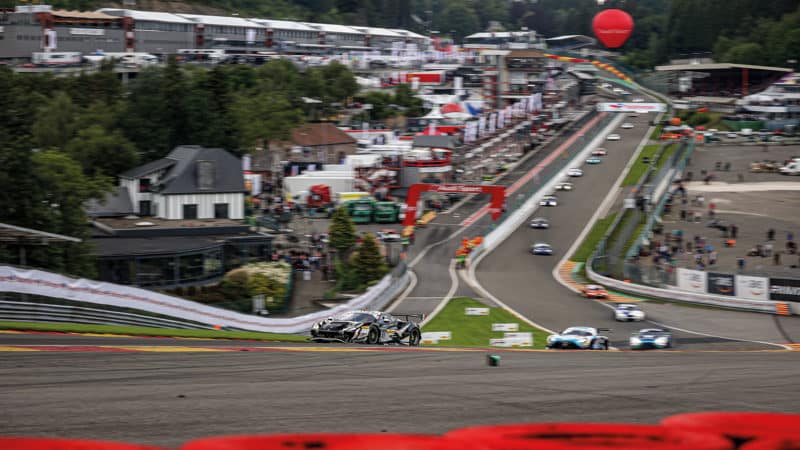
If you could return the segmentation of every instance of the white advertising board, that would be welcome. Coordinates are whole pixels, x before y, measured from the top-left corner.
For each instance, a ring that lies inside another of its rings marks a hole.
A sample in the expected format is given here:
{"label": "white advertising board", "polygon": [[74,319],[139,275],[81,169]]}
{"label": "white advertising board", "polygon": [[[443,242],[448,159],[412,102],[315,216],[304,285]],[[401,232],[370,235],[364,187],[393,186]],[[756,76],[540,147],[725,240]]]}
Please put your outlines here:
{"label": "white advertising board", "polygon": [[439,341],[448,340],[452,340],[451,331],[442,331],[440,332],[426,332],[422,333],[421,340],[422,338],[423,343],[427,340]]}
{"label": "white advertising board", "polygon": [[618,102],[616,103],[597,103],[597,110],[603,112],[634,112],[638,113],[659,112],[665,112],[665,104],[661,103],[636,103]]}
{"label": "white advertising board", "polygon": [[682,268],[677,268],[677,285],[678,289],[691,292],[704,293],[706,292],[707,278],[707,272]]}
{"label": "white advertising board", "polygon": [[765,277],[756,277],[752,276],[736,275],[735,278],[736,287],[735,291],[737,297],[755,300],[769,300],[769,279]]}
{"label": "white advertising board", "polygon": [[528,347],[532,346],[532,340],[521,338],[501,338],[497,339],[490,339],[490,346],[495,347]]}
{"label": "white advertising board", "polygon": [[517,323],[493,323],[492,326],[492,331],[504,331],[502,332],[509,331],[513,332],[519,330],[519,324]]}
{"label": "white advertising board", "polygon": [[488,316],[489,314],[489,308],[483,308],[467,307],[469,308],[465,308],[465,315],[470,316]]}

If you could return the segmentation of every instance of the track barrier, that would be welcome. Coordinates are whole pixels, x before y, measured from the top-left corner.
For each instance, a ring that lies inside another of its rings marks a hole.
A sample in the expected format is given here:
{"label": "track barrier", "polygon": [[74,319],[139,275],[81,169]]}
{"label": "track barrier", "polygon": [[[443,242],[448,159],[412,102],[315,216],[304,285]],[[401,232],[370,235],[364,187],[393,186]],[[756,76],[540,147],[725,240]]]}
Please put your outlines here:
{"label": "track barrier", "polygon": [[731,450],[735,448],[731,441],[713,432],[701,432],[689,431],[657,425],[597,424],[544,423],[546,424],[527,424],[473,427],[456,430],[446,434],[447,438],[464,442],[473,442],[484,443],[488,448],[499,449],[585,449],[646,449],[650,450],[671,449],[715,450]]}
{"label": "track barrier", "polygon": [[[598,450],[609,449],[638,450],[800,450],[800,414],[747,412],[701,412],[674,415],[663,419],[659,425],[624,424],[542,423],[479,426],[456,429],[442,435],[383,433],[316,433],[222,436],[192,440],[180,446],[178,450],[350,450],[354,449],[373,450]],[[167,450],[161,447],[92,440],[21,437],[0,437],[0,450]]]}

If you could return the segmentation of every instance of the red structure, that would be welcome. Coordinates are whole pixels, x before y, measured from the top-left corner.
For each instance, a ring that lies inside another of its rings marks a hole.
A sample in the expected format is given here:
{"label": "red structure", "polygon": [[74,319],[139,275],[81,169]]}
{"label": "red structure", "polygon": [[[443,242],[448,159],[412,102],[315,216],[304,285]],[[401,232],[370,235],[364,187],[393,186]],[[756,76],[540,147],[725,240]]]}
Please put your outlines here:
{"label": "red structure", "polygon": [[403,226],[413,226],[415,222],[418,201],[421,193],[426,192],[452,193],[473,194],[491,194],[491,198],[489,212],[495,221],[502,213],[502,209],[505,198],[505,187],[493,185],[474,185],[452,184],[412,184],[408,190],[407,205]]}

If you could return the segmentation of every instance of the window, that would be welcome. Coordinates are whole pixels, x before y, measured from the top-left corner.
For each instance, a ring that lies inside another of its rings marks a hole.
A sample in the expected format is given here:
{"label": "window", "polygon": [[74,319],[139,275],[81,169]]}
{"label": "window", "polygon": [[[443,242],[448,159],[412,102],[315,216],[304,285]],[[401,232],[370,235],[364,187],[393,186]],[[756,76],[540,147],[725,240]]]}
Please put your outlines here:
{"label": "window", "polygon": [[151,183],[150,179],[146,178],[143,178],[139,180],[139,192],[145,193],[146,192],[151,192]]}
{"label": "window", "polygon": [[212,189],[215,185],[215,161],[199,160],[196,164],[197,184],[198,188],[202,190]]}
{"label": "window", "polygon": [[228,212],[228,203],[214,203],[214,217],[217,219],[225,219],[229,217]]}
{"label": "window", "polygon": [[198,210],[197,212],[198,207],[197,204],[184,204],[183,207],[183,219],[197,219],[198,215]]}

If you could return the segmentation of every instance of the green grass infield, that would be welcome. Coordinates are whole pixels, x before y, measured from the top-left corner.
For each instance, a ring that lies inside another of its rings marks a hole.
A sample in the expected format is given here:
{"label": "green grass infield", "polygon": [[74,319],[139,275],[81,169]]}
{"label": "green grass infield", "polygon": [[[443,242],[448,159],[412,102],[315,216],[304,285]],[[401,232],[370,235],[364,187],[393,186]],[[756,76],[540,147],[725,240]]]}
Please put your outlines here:
{"label": "green grass infield", "polygon": [[156,328],[132,326],[60,323],[10,322],[0,322],[0,330],[36,331],[82,333],[120,335],[168,337],[179,337],[205,339],[229,339],[275,341],[286,342],[307,342],[309,337],[298,335],[241,331],[207,330]]}
{"label": "green grass infield", "polygon": [[485,308],[485,305],[474,299],[461,297],[451,299],[445,307],[428,323],[423,328],[423,332],[451,332],[452,340],[441,341],[437,344],[423,344],[427,346],[442,346],[475,347],[490,348],[490,338],[504,338],[504,332],[492,332],[492,323],[517,323],[519,327],[518,332],[533,332],[533,347],[519,347],[522,348],[545,349],[545,343],[548,332],[534,327],[521,320],[505,309],[494,307],[489,307],[489,314],[484,316],[465,316],[465,309],[474,307]]}

